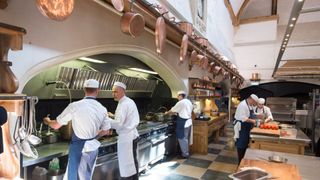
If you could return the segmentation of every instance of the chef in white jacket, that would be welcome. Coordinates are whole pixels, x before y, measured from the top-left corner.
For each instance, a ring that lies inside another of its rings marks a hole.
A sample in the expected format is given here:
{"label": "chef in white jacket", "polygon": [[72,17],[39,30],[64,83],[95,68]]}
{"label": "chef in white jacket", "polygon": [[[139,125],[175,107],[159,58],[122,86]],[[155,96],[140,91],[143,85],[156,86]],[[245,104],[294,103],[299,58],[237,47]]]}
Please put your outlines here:
{"label": "chef in white jacket", "polygon": [[265,99],[263,98],[259,98],[258,101],[257,106],[255,110],[255,114],[258,115],[260,115],[262,120],[264,120],[264,123],[266,123],[274,120],[273,119],[273,118],[270,108],[264,105],[265,103]]}
{"label": "chef in white jacket", "polygon": [[69,146],[68,163],[67,170],[64,179],[73,180],[86,180],[91,179],[94,166],[100,144],[100,143],[96,138],[100,135],[104,135],[109,133],[109,129],[111,128],[107,114],[107,109],[99,103],[96,99],[99,92],[99,82],[93,79],[89,79],[84,82],[84,89],[85,95],[84,99],[71,103],[67,106],[64,110],[57,118],[57,120],[52,120],[48,117],[43,118],[44,123],[55,129],[59,129],[63,125],[67,125],[69,121],[72,121],[72,128],[73,130],[71,142]]}
{"label": "chef in white jacket", "polygon": [[115,101],[119,101],[114,115],[111,113],[108,115],[115,120],[110,120],[112,128],[116,129],[118,136],[117,146],[118,158],[121,179],[126,179],[135,180],[139,178],[139,173],[137,157],[137,144],[139,135],[137,129],[140,120],[138,110],[136,105],[134,101],[125,95],[126,85],[121,82],[115,82],[112,89],[113,96]]}

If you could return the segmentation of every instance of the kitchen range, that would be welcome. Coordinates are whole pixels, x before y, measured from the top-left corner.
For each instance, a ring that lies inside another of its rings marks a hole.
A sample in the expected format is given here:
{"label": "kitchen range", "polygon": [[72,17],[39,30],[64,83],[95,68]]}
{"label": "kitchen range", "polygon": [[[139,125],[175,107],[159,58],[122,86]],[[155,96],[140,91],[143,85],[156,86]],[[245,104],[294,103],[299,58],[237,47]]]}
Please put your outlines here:
{"label": "kitchen range", "polygon": [[[141,121],[138,127],[139,136],[138,149],[139,172],[147,170],[149,165],[151,165],[159,161],[168,156],[175,155],[173,150],[177,144],[171,142],[176,140],[171,138],[172,134],[173,124],[170,122]],[[107,137],[100,138],[101,146],[99,149],[98,156],[95,169],[93,175],[93,179],[114,179],[119,178],[119,172],[117,152],[117,136]],[[31,177],[32,171],[36,165],[42,165],[56,157],[62,157],[68,155],[68,142],[60,142],[55,143],[51,144],[47,144],[37,147],[39,157],[35,159],[31,158],[23,157],[24,177]]]}

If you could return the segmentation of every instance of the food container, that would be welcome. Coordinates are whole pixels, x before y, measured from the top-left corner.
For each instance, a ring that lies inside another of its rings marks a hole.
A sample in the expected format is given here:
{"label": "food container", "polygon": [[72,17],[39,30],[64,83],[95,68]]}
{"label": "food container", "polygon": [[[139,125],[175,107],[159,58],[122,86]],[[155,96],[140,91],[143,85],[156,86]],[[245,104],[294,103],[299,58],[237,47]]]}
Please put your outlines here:
{"label": "food container", "polygon": [[268,160],[272,162],[283,163],[285,163],[289,160],[285,158],[277,155],[272,155],[274,156],[270,156],[269,155]]}
{"label": "food container", "polygon": [[249,169],[245,170],[229,175],[229,177],[235,180],[265,180],[271,177],[271,174],[268,173],[258,169]]}
{"label": "food container", "polygon": [[48,171],[47,176],[47,180],[63,180],[63,179],[65,172],[63,170],[60,170],[56,171]]}

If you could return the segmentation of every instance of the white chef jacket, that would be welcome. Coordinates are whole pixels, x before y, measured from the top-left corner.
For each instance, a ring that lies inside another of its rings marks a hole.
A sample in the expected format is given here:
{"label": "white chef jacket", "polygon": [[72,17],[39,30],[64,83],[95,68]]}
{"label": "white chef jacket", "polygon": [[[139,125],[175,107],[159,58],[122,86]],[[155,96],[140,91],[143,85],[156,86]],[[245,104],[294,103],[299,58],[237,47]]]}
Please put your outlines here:
{"label": "white chef jacket", "polygon": [[136,128],[138,125],[140,120],[138,110],[136,105],[134,101],[128,97],[124,96],[119,101],[115,113],[115,119],[113,120],[110,119],[112,129],[113,128],[117,130],[118,136],[117,144],[118,154],[119,169],[121,177],[128,177],[133,175],[137,173],[137,171],[135,167],[133,151],[131,151],[133,148],[133,140],[139,136],[138,132]]}
{"label": "white chef jacket", "polygon": [[107,109],[94,99],[83,99],[69,104],[65,110],[57,117],[57,122],[62,125],[66,125],[72,119],[72,125],[73,131],[78,138],[85,139],[89,139],[97,136],[99,130],[107,130],[111,128],[111,126],[108,120]]}
{"label": "white chef jacket", "polygon": [[184,119],[189,119],[186,122],[184,127],[190,127],[192,125],[192,121],[191,117],[193,108],[193,105],[190,100],[186,99],[183,99],[179,101],[175,104],[175,106],[171,108],[171,111],[174,112],[178,113],[179,117],[183,118]]}
{"label": "white chef jacket", "polygon": [[134,139],[139,136],[138,132],[136,128],[139,124],[140,119],[137,107],[134,101],[126,96],[123,96],[119,101],[115,112],[115,116],[114,120],[111,120],[111,127],[115,129],[119,135],[125,134],[130,131],[133,131],[134,135]]}
{"label": "white chef jacket", "polygon": [[264,117],[265,119],[270,118],[272,120],[273,120],[273,116],[269,107],[265,106],[263,106],[263,108],[256,107],[254,111],[256,115],[257,114],[264,114]]}

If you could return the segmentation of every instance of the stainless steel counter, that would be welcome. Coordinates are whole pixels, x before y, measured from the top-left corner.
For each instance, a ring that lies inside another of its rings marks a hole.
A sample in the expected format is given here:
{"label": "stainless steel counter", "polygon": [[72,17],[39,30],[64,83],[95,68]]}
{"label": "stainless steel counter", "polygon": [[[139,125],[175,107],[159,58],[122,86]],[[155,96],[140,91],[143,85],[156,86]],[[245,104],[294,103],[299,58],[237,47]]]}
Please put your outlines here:
{"label": "stainless steel counter", "polygon": [[[30,158],[23,156],[23,167],[29,166],[35,164],[46,161],[50,160],[56,157],[60,157],[68,154],[69,143],[67,142],[59,142],[52,144],[48,144],[42,145],[36,148],[38,152],[39,156],[37,159]],[[161,122],[144,122],[143,120],[142,126],[141,124],[138,128],[139,135],[142,135],[161,128],[169,126],[165,123]],[[117,140],[117,137],[106,137],[108,138],[103,138],[100,140],[101,144],[101,147],[106,146],[113,145],[111,144],[116,144]]]}
{"label": "stainless steel counter", "polygon": [[307,136],[299,129],[297,132],[297,134],[296,138],[282,137],[267,136],[263,135],[250,134],[251,139],[254,140],[258,140],[275,141],[286,142],[291,143],[289,142],[296,143],[302,143],[309,144],[311,141],[309,137]]}
{"label": "stainless steel counter", "polygon": [[300,155],[288,153],[275,152],[271,151],[261,150],[248,148],[247,150],[244,158],[247,159],[259,160],[264,159],[268,159],[269,156],[274,155],[278,155],[284,157],[288,159],[288,164],[293,164],[297,166],[299,170],[300,176],[301,174],[302,179],[309,180],[315,180],[319,179],[320,161],[320,157],[310,156]]}

